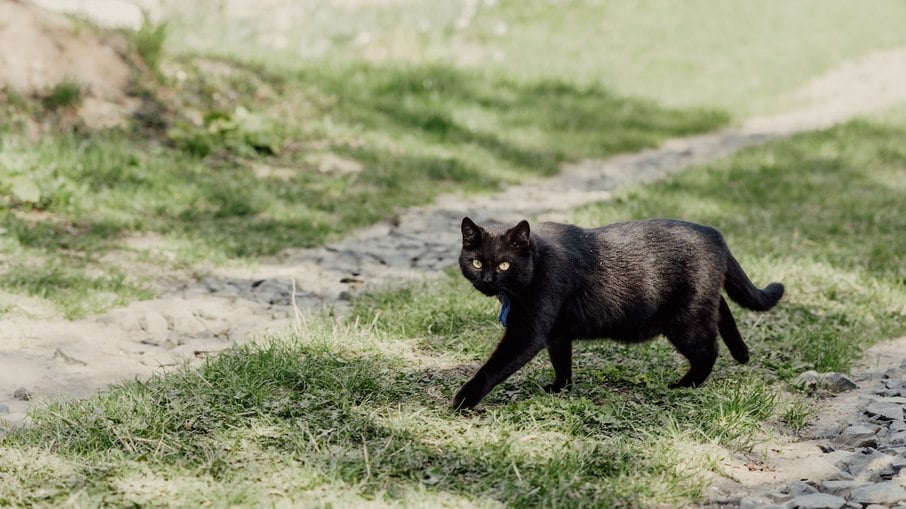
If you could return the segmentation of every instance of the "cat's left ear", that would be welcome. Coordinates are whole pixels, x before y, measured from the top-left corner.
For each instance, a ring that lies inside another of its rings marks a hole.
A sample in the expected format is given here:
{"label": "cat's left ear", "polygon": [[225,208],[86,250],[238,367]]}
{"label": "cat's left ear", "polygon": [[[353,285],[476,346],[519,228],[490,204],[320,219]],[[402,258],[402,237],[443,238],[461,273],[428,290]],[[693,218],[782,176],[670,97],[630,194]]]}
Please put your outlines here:
{"label": "cat's left ear", "polygon": [[508,231],[507,230],[506,236],[511,245],[514,249],[525,249],[529,247],[530,233],[530,228],[529,224],[526,220],[522,220],[514,227]]}

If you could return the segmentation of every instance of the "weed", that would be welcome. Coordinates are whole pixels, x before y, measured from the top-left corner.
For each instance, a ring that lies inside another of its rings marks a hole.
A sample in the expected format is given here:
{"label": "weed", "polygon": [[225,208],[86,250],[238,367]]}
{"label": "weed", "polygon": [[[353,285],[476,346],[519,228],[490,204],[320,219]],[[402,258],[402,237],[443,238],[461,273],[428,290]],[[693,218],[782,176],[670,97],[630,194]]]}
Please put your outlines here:
{"label": "weed", "polygon": [[72,108],[77,106],[82,102],[83,98],[82,88],[80,84],[70,79],[64,79],[55,85],[52,89],[42,96],[41,101],[45,108],[51,111],[55,111],[67,108]]}
{"label": "weed", "polygon": [[811,407],[803,400],[797,399],[787,405],[780,418],[781,422],[788,426],[792,431],[797,432],[804,428],[808,423],[809,416],[811,415]]}
{"label": "weed", "polygon": [[129,33],[129,38],[132,49],[140,56],[148,68],[156,72],[158,71],[161,58],[163,54],[164,48],[169,31],[169,26],[167,22],[154,23],[146,13],[143,17],[142,23],[138,30]]}

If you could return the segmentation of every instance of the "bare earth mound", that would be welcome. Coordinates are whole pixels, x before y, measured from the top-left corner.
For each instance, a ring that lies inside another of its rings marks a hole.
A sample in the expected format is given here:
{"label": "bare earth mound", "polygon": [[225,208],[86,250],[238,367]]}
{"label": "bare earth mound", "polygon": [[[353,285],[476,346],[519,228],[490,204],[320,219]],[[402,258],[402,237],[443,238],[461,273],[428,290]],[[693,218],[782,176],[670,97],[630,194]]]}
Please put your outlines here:
{"label": "bare earth mound", "polygon": [[0,65],[0,88],[6,88],[27,96],[45,95],[63,81],[78,83],[82,92],[82,100],[77,113],[87,126],[94,128],[107,127],[121,123],[139,102],[127,96],[126,91],[131,79],[131,68],[125,56],[126,41],[121,37],[103,36],[86,27],[78,27],[67,17],[41,9],[25,1],[11,0],[0,0]]}

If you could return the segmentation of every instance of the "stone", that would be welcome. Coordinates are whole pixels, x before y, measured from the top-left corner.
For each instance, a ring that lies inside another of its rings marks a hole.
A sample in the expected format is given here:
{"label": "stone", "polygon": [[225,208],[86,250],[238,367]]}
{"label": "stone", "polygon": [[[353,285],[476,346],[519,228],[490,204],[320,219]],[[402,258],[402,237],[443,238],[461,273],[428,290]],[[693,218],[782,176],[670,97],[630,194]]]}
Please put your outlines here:
{"label": "stone", "polygon": [[891,432],[906,431],[906,421],[899,420],[895,420],[890,422],[888,428]]}
{"label": "stone", "polygon": [[739,501],[739,509],[761,509],[769,505],[774,504],[772,500],[766,497],[762,496],[744,496]]}
{"label": "stone", "polygon": [[847,502],[844,498],[837,496],[824,493],[812,493],[799,496],[788,501],[785,505],[788,509],[840,509]]}
{"label": "stone", "polygon": [[813,494],[819,491],[813,486],[805,482],[801,481],[794,481],[790,486],[788,491],[788,495],[795,498],[804,495]]}
{"label": "stone", "polygon": [[855,480],[877,482],[896,474],[903,468],[902,463],[906,463],[906,459],[896,456],[885,454],[873,448],[862,448],[840,460],[840,466],[851,474]]}
{"label": "stone", "polygon": [[887,506],[882,505],[878,504],[871,504],[867,506],[863,509],[888,509]]}
{"label": "stone", "polygon": [[821,491],[829,494],[841,496],[846,495],[854,489],[869,485],[870,483],[866,481],[844,480],[834,480],[830,481],[824,481],[821,485]]}
{"label": "stone", "polygon": [[0,414],[6,414],[10,413],[10,410],[8,406],[4,404],[0,404]]}
{"label": "stone", "polygon": [[873,401],[866,406],[865,413],[871,416],[877,417],[881,420],[890,421],[899,420],[903,420],[904,416],[902,405],[896,403],[884,401]]}
{"label": "stone", "polygon": [[833,372],[829,373],[824,373],[818,376],[818,386],[823,389],[829,392],[836,393],[848,391],[858,388],[858,385],[845,375],[838,373]]}
{"label": "stone", "polygon": [[857,448],[864,447],[878,447],[878,442],[876,434],[880,428],[875,425],[855,424],[848,427],[838,436],[833,441],[839,445]]}
{"label": "stone", "polygon": [[890,447],[902,447],[906,446],[906,431],[897,431],[887,436],[883,441],[885,446]]}
{"label": "stone", "polygon": [[817,387],[819,375],[815,370],[809,370],[802,373],[795,378],[793,382],[795,386],[810,392],[814,391]]}
{"label": "stone", "polygon": [[24,387],[20,387],[13,392],[13,397],[18,400],[27,401],[31,400],[32,396],[30,392]]}
{"label": "stone", "polygon": [[896,483],[888,481],[877,483],[854,489],[850,497],[850,501],[863,504],[884,504],[888,505],[904,501],[906,501],[906,489]]}

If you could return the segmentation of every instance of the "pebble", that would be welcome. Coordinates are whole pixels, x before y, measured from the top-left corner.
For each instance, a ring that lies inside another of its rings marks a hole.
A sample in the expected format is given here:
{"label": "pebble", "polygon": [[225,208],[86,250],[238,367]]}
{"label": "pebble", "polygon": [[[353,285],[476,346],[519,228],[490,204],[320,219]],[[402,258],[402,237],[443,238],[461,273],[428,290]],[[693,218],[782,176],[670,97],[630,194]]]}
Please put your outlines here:
{"label": "pebble", "polygon": [[13,392],[13,397],[18,400],[27,401],[31,400],[32,394],[24,387],[20,387]]}
{"label": "pebble", "polygon": [[4,404],[0,404],[0,414],[8,414],[10,411],[8,405]]}
{"label": "pebble", "polygon": [[882,420],[890,421],[899,420],[903,420],[904,416],[903,411],[903,405],[893,402],[877,401],[873,401],[866,406],[865,413],[871,416],[877,417]]}
{"label": "pebble", "polygon": [[844,374],[832,372],[833,373],[825,373],[819,376],[818,381],[818,386],[829,392],[836,393],[853,390],[858,388],[857,384]]}
{"label": "pebble", "polygon": [[799,496],[787,502],[784,506],[790,509],[841,509],[847,501],[843,498],[838,496],[822,493],[813,493]]}
{"label": "pebble", "polygon": [[850,501],[865,504],[894,504],[902,501],[906,501],[906,489],[896,483],[890,481],[886,481],[858,488],[853,491],[850,497]]}
{"label": "pebble", "polygon": [[[772,493],[747,493],[740,500],[740,507],[782,507],[786,509],[828,508],[839,509],[906,509],[906,419],[904,415],[906,399],[901,393],[906,394],[906,362],[900,369],[887,372],[887,379],[865,378],[859,382],[878,385],[864,390],[862,411],[851,417],[840,428],[822,428],[817,437],[830,440],[822,449],[825,453],[821,458],[839,469],[838,475],[828,476],[825,471],[819,478],[807,472],[797,473],[801,480],[792,482],[784,491],[786,495],[776,495]],[[822,380],[843,380],[838,377],[807,370],[796,378],[795,384],[812,391],[820,389],[832,392],[831,383],[824,387]],[[849,390],[857,389],[842,381],[839,387]],[[812,478],[825,480],[817,484],[805,481]]]}
{"label": "pebble", "polygon": [[798,497],[802,495],[806,495],[818,493],[817,488],[805,482],[801,481],[794,481],[789,488],[788,495],[792,497]]}

